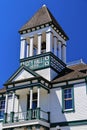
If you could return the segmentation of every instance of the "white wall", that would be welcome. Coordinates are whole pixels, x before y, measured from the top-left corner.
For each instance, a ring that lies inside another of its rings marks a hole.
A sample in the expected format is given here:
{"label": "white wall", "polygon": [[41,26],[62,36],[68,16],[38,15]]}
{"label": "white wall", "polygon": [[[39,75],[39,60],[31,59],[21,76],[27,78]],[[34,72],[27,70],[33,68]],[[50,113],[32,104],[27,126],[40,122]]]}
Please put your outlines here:
{"label": "white wall", "polygon": [[86,85],[87,84],[84,83],[80,84],[74,85],[74,99],[75,103],[74,101],[75,108],[75,112],[62,113],[62,93],[61,88],[59,88],[51,89],[51,93],[50,93],[51,95],[50,102],[50,106],[51,110],[50,108],[51,114],[51,121],[52,123],[55,122],[71,121],[76,120],[83,120],[87,119],[87,98],[86,89]]}
{"label": "white wall", "polygon": [[25,95],[26,94],[22,94],[21,96],[20,94],[19,103],[19,112],[26,112],[27,110],[27,94]]}
{"label": "white wall", "polygon": [[16,81],[24,79],[35,77],[30,73],[28,72],[23,69],[13,80],[14,81]]}
{"label": "white wall", "polygon": [[48,95],[47,91],[43,91],[45,92],[41,92],[40,95],[41,95],[40,98],[40,105],[41,109],[47,112],[49,111],[49,102],[48,104],[49,100],[49,93]]}
{"label": "white wall", "polygon": [[36,71],[36,73],[37,73],[43,77],[44,78],[48,80],[49,81],[53,80],[58,74],[53,70],[51,68],[47,68],[45,69],[44,69]]}
{"label": "white wall", "polygon": [[0,130],[2,130],[2,122],[0,122]]}
{"label": "white wall", "polygon": [[[13,112],[12,111],[12,97],[9,97],[8,100],[8,109],[7,113]],[[18,110],[18,100],[16,96],[15,97],[14,110],[14,112],[17,112]]]}

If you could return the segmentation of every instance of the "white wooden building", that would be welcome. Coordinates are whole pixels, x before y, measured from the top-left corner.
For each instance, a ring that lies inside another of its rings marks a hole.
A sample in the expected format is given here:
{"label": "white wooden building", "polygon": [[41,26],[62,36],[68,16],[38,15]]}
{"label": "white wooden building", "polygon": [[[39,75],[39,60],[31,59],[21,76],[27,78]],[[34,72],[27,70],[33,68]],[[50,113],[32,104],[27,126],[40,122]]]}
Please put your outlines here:
{"label": "white wooden building", "polygon": [[4,85],[5,87],[0,90],[0,130],[46,130],[50,129],[51,130],[87,130],[87,65],[81,60],[68,65],[66,63],[66,48],[68,37],[54,17],[46,6],[44,4],[37,12],[19,31],[20,35],[20,65],[16,72],[10,77]]}

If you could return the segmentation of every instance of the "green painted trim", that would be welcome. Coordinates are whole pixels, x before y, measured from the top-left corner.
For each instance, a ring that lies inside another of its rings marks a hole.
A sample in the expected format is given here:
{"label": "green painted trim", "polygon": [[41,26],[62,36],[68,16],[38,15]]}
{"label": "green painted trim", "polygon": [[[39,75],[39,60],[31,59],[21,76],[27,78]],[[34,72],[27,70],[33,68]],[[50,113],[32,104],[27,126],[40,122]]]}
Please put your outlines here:
{"label": "green painted trim", "polygon": [[48,113],[48,121],[50,124],[50,112],[46,112]]}
{"label": "green painted trim", "polygon": [[10,121],[11,123],[14,122],[14,112],[11,112],[10,115]]}
{"label": "green painted trim", "polygon": [[31,120],[32,118],[32,109],[29,109],[28,112],[28,120]]}
{"label": "green painted trim", "polygon": [[34,59],[46,56],[50,55],[51,52],[45,52],[47,53],[40,54],[33,56],[28,57],[26,58],[20,59],[20,62],[25,62],[25,61]]}
{"label": "green painted trim", "polygon": [[60,127],[67,126],[76,126],[83,125],[87,125],[87,120],[75,120],[77,121],[73,120],[75,121],[69,121],[61,122],[51,123],[50,125],[51,127],[55,127],[59,125]]}
{"label": "green painted trim", "polygon": [[27,85],[17,86],[12,88],[8,88],[7,91],[10,92],[8,91],[13,91],[26,88],[30,88],[38,86],[40,86],[47,90],[48,92],[49,90],[49,88],[48,88],[44,85],[43,84],[38,82],[39,83],[26,84]]}
{"label": "green painted trim", "polygon": [[[15,88],[15,84],[20,83],[26,83],[27,81],[36,80],[37,78],[37,80],[41,78],[40,76],[38,77],[36,77],[24,79],[16,81],[10,82],[7,84],[6,85],[10,86],[8,85],[13,85]],[[7,87],[7,88],[8,88],[9,87]]]}
{"label": "green painted trim", "polygon": [[2,95],[2,97],[0,97],[0,100],[5,100],[5,96]]}
{"label": "green painted trim", "polygon": [[87,80],[86,82],[86,95],[87,93]]}
{"label": "green painted trim", "polygon": [[[60,81],[56,82],[58,81],[54,82],[50,82],[53,84],[61,83],[66,82],[77,80],[83,79],[87,78],[87,76],[82,77],[73,79],[72,79]],[[81,83],[85,82],[84,80],[83,82],[79,82]],[[76,84],[77,83],[72,83],[72,84]],[[79,84],[78,82],[77,84]],[[71,85],[71,84],[70,84],[70,85]]]}
{"label": "green painted trim", "polygon": [[40,119],[40,108],[36,108],[37,112],[37,119]]}
{"label": "green painted trim", "polygon": [[0,119],[0,122],[3,122],[3,119]]}
{"label": "green painted trim", "polygon": [[[57,84],[66,82],[67,85],[67,82],[76,80],[85,79],[85,77],[81,78],[78,78],[69,80],[65,80],[58,82],[56,82],[52,83],[51,81],[52,87],[51,89],[54,89],[60,87],[62,88],[67,86],[65,85],[60,86],[56,87],[53,87],[54,84]],[[68,84],[70,85],[74,85],[84,83],[86,82],[84,80],[83,82],[75,83]]]}
{"label": "green painted trim", "polygon": [[[71,85],[67,85],[67,86],[63,88],[62,89],[62,113],[69,112],[74,112],[75,111],[74,100],[74,87]],[[67,88],[65,89],[70,88],[72,89],[72,109],[64,109],[64,89]]]}
{"label": "green painted trim", "polygon": [[[33,65],[35,64],[32,64],[32,68],[29,68],[33,70],[38,70],[47,68],[52,67],[55,71],[59,72],[56,68],[52,66],[51,61],[52,63],[51,57],[57,61],[59,65],[60,63],[62,67],[63,66],[64,69],[66,66],[67,65],[63,62],[61,61],[63,60],[61,60],[51,52],[45,52],[47,53],[39,54],[35,56],[28,57],[20,60],[21,65],[23,63],[24,65],[26,61],[28,62],[32,60],[32,62],[37,59],[37,60],[41,58],[43,58],[44,58],[44,59],[42,59],[42,65],[41,67],[39,63],[37,68],[33,68],[35,67]],[[50,58],[46,61],[45,60],[45,58],[47,56]],[[46,62],[50,62],[49,63],[46,67],[45,65],[45,62]],[[58,68],[62,71],[63,69],[59,66]],[[27,66],[27,67],[31,67],[29,66],[31,65]],[[56,65],[56,63],[54,64]],[[25,66],[26,66],[27,65],[25,65]],[[58,66],[56,66],[56,67],[57,67]]]}
{"label": "green painted trim", "polygon": [[87,77],[85,78],[86,88],[86,95],[87,93]]}
{"label": "green painted trim", "polygon": [[3,123],[6,123],[7,121],[7,113],[4,113],[4,118]]}

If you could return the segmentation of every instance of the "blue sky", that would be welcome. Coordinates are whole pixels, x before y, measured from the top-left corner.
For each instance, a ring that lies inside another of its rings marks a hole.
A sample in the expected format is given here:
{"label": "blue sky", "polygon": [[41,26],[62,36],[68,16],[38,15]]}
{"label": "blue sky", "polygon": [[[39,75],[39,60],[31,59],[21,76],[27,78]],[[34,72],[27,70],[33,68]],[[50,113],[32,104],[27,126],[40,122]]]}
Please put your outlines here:
{"label": "blue sky", "polygon": [[34,14],[43,4],[46,4],[54,16],[60,24],[66,33],[69,37],[70,40],[67,43],[67,62],[77,60],[82,58],[87,64],[87,20],[87,0],[0,0],[0,87],[3,87],[3,85],[8,78],[12,75],[19,66],[20,45],[20,35],[18,32],[22,25],[24,25]]}

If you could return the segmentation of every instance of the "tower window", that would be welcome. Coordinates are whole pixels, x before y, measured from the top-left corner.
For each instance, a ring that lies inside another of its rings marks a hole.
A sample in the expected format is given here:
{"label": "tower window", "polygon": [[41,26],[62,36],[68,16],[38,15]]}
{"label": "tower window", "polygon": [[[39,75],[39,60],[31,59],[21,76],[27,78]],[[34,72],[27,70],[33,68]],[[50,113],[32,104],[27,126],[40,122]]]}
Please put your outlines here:
{"label": "tower window", "polygon": [[46,42],[42,42],[41,47],[41,53],[45,53],[46,51]]}

